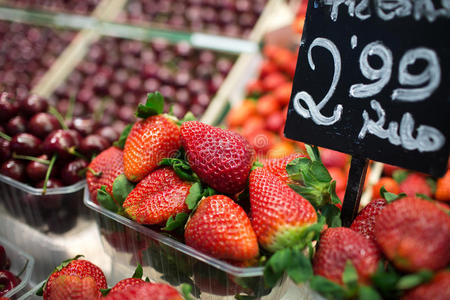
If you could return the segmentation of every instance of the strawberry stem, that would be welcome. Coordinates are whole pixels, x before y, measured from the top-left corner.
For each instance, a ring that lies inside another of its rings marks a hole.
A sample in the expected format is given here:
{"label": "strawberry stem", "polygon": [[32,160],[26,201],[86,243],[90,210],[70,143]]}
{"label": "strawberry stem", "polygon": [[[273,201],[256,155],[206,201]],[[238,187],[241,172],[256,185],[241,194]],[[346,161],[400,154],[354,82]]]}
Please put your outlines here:
{"label": "strawberry stem", "polygon": [[21,159],[25,160],[34,161],[45,165],[49,165],[50,163],[50,161],[49,160],[41,159],[36,157],[23,155],[19,155],[15,153],[13,153],[12,157],[16,159]]}
{"label": "strawberry stem", "polygon": [[13,139],[8,135],[0,131],[0,138],[2,138],[8,141],[9,142]]}
{"label": "strawberry stem", "polygon": [[57,154],[54,154],[51,160],[45,176],[44,184],[43,186],[42,195],[45,195],[47,190],[47,185],[50,175],[55,163],[57,156]]}

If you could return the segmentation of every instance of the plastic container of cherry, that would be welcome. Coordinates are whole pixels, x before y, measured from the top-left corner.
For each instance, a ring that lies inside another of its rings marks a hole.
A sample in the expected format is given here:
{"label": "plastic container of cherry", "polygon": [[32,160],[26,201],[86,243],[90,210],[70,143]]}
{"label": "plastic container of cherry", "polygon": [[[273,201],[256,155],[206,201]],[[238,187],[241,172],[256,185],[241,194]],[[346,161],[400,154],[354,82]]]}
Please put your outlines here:
{"label": "plastic container of cherry", "polygon": [[34,259],[29,255],[2,237],[0,237],[0,297],[6,297],[12,299],[17,299],[22,293],[23,289],[29,285],[29,281],[34,267]]}
{"label": "plastic container of cherry", "polygon": [[236,294],[246,294],[262,300],[275,299],[282,299],[288,288],[287,279],[283,278],[273,289],[264,286],[263,267],[238,267],[200,252],[180,242],[176,235],[166,233],[155,227],[142,225],[106,209],[95,203],[91,199],[87,188],[84,194],[84,202],[86,206],[95,212],[95,218],[99,229],[104,251],[110,256],[113,263],[111,277],[118,277],[123,276],[124,272],[131,272],[138,262],[143,266],[145,272],[152,281],[167,283],[178,288],[183,283],[189,283],[193,288],[193,294],[196,299],[235,299]]}

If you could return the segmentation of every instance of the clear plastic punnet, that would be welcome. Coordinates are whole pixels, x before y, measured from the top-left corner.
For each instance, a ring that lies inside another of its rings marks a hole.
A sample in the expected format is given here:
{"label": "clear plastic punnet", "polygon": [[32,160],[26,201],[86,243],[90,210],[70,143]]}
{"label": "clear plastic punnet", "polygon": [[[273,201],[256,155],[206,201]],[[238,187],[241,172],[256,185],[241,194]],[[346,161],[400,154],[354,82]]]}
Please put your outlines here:
{"label": "clear plastic punnet", "polygon": [[6,293],[4,296],[13,299],[17,299],[21,294],[24,288],[28,286],[29,282],[34,266],[34,261],[33,257],[26,253],[18,247],[14,245],[2,237],[0,235],[0,243],[4,248],[6,252],[7,256],[11,260],[11,265],[9,271],[15,275],[19,275],[21,282],[14,288]]}
{"label": "clear plastic punnet", "polygon": [[86,188],[83,196],[85,205],[94,211],[99,229],[104,250],[110,256],[113,263],[110,277],[119,279],[123,278],[123,274],[131,274],[138,263],[143,266],[144,272],[152,281],[167,283],[178,288],[184,283],[190,284],[193,288],[193,296],[197,299],[235,299],[235,294],[250,295],[262,300],[275,299],[282,299],[288,288],[286,276],[272,289],[264,287],[263,267],[238,267],[224,261],[213,258],[188,246],[177,240],[180,237],[162,232],[156,227],[145,226],[105,209],[92,201]]}

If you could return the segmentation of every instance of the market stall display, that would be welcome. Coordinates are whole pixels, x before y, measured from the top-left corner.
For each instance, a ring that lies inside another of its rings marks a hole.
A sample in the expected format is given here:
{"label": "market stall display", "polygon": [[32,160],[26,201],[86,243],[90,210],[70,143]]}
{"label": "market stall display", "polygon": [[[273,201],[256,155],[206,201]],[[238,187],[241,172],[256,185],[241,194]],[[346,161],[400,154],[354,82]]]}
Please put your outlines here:
{"label": "market stall display", "polygon": [[20,99],[27,97],[32,88],[36,85],[39,80],[74,37],[75,33],[71,31],[54,29],[23,24],[0,21],[0,64],[2,67],[0,71],[0,85],[1,91],[10,92]]}
{"label": "market stall display", "polygon": [[90,116],[102,125],[112,125],[120,135],[124,124],[135,120],[134,111],[138,104],[144,101],[148,91],[159,90],[168,100],[164,111],[171,109],[176,117],[182,117],[188,110],[197,116],[201,116],[219,89],[226,76],[232,67],[236,57],[232,55],[209,50],[196,49],[186,42],[180,42],[173,44],[162,38],[157,38],[148,43],[135,40],[104,37],[90,47],[85,58],[68,77],[56,90],[50,101],[54,101],[57,108],[62,114],[66,113],[72,96],[76,99],[74,111],[75,116]]}
{"label": "market stall display", "polygon": [[102,0],[88,0],[84,1],[68,0],[29,0],[5,0],[1,2],[7,5],[15,8],[26,9],[41,10],[55,12],[62,12],[80,14],[87,15],[91,13]]}
{"label": "market stall display", "polygon": [[180,1],[168,1],[152,0],[148,1],[138,0],[129,0],[125,9],[119,17],[119,21],[132,23],[147,26],[156,26],[169,28],[177,30],[184,30],[237,37],[247,37],[250,33],[264,9],[267,0],[254,0],[256,1],[242,0],[212,1],[204,0]]}

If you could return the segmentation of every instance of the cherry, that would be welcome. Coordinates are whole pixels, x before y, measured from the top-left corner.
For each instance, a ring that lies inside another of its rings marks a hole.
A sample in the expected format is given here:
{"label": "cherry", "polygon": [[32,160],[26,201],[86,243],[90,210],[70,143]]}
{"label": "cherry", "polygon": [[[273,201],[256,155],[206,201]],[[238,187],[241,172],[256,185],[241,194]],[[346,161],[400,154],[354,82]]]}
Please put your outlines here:
{"label": "cherry", "polygon": [[80,145],[80,152],[81,152],[86,155],[90,155],[101,152],[110,146],[110,142],[106,139],[99,135],[93,134],[94,135],[90,135],[83,139]]}
{"label": "cherry", "polygon": [[10,98],[8,93],[6,92],[2,92],[0,96],[0,118],[1,122],[5,122],[17,114],[18,108],[18,104]]}
{"label": "cherry", "polygon": [[0,296],[4,295],[9,291],[16,287],[21,281],[20,279],[10,272],[6,270],[1,270],[0,273],[0,285],[1,289],[0,292]]}
{"label": "cherry", "polygon": [[13,136],[18,134],[20,133],[24,133],[26,130],[26,119],[21,116],[15,116],[9,120],[6,126],[6,131],[9,135]]}
{"label": "cherry", "polygon": [[69,125],[69,128],[73,129],[77,131],[82,135],[86,136],[90,134],[92,134],[95,129],[96,125],[96,123],[93,119],[76,117],[72,120]]}
{"label": "cherry", "polygon": [[88,166],[88,163],[83,159],[78,159],[71,162],[70,162],[63,167],[61,171],[61,178],[64,184],[67,185],[71,185],[76,183],[84,178],[84,175],[80,173]]}
{"label": "cherry", "polygon": [[0,139],[0,163],[5,161],[9,158],[11,154],[10,149],[10,143],[8,140],[1,138]]}
{"label": "cherry", "polygon": [[24,181],[25,177],[25,167],[24,163],[18,160],[14,159],[9,159],[2,164],[0,171],[0,173],[13,179],[19,181]]}
{"label": "cherry", "polygon": [[96,135],[97,134],[108,140],[111,144],[119,138],[119,135],[112,126],[105,126],[96,131]]}
{"label": "cherry", "polygon": [[6,252],[3,246],[1,244],[0,246],[0,270],[5,270],[9,269],[10,265],[10,260],[7,256]]}
{"label": "cherry", "polygon": [[41,140],[33,135],[26,133],[22,133],[15,135],[12,139],[10,143],[10,150],[15,153],[21,155],[35,156],[41,154]]}
{"label": "cherry", "polygon": [[23,114],[27,116],[31,116],[40,112],[46,112],[48,108],[48,104],[46,100],[41,97],[37,95],[31,95],[25,99],[21,101],[20,106],[20,110]]}
{"label": "cherry", "polygon": [[[26,173],[29,178],[34,181],[37,181],[44,180],[49,166],[48,164],[45,164],[38,161],[32,161],[27,164],[26,169]],[[44,154],[44,155],[39,156],[38,159],[47,160],[48,162],[48,156]],[[56,174],[56,168],[53,168],[51,172],[51,176],[55,176]]]}
{"label": "cherry", "polygon": [[43,144],[43,149],[46,154],[50,155],[57,154],[60,159],[67,159],[72,155],[68,152],[71,147],[76,147],[78,142],[75,137],[77,133],[75,131],[59,129],[50,133],[44,141]]}
{"label": "cherry", "polygon": [[61,128],[60,124],[55,116],[45,112],[41,112],[34,115],[28,123],[27,127],[29,132],[35,135],[40,138],[44,138],[51,132],[57,129]]}

